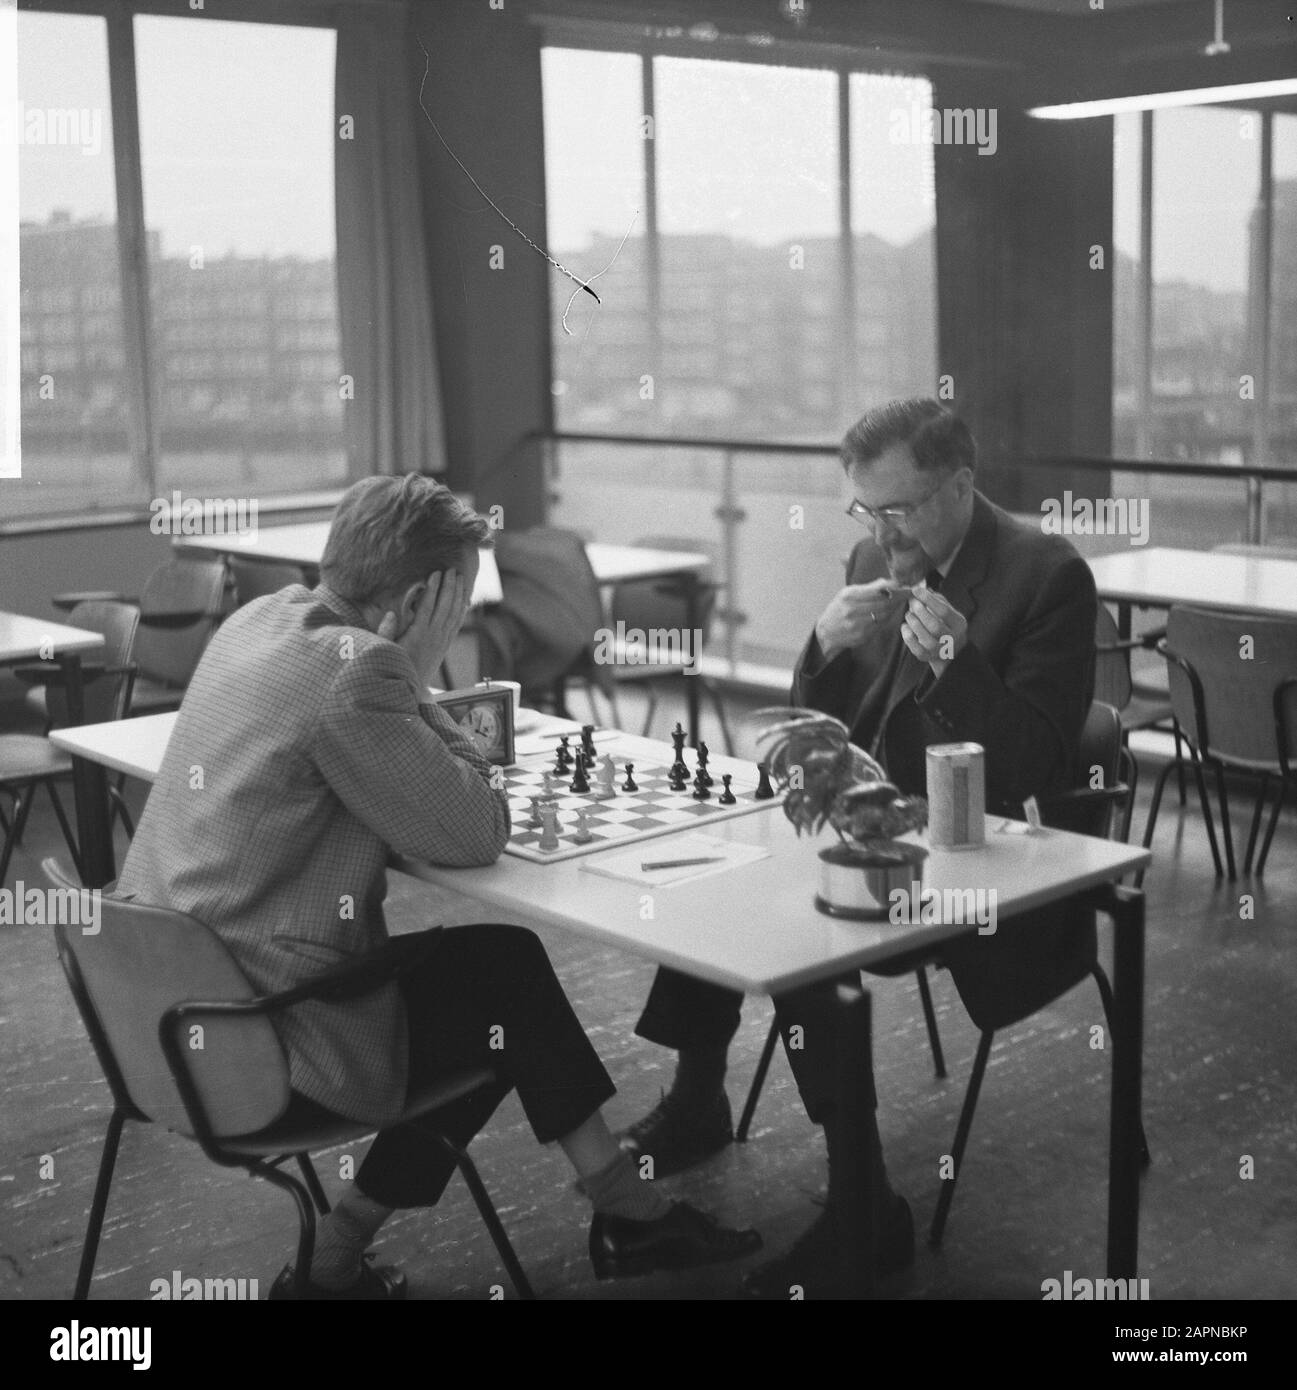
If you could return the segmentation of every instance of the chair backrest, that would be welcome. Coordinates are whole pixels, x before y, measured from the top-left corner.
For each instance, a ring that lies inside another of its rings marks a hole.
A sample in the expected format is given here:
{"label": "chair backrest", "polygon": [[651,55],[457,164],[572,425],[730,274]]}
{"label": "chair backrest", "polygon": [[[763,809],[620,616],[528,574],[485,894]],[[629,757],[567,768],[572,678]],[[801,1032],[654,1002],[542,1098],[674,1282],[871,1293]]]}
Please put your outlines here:
{"label": "chair backrest", "polygon": [[1119,711],[1125,709],[1132,697],[1132,686],[1129,650],[1116,648],[1120,638],[1117,624],[1106,605],[1101,602],[1097,606],[1095,637],[1096,651],[1094,683],[1094,698],[1114,707]]}
{"label": "chair backrest", "polygon": [[[172,559],[155,569],[144,586],[140,601],[141,624],[136,641],[136,657],[141,675],[180,688],[186,687],[219,620],[227,573],[221,560]],[[150,626],[149,619],[193,612],[203,616],[181,626]]]}
{"label": "chair backrest", "polygon": [[[627,629],[680,631],[686,626],[687,606],[683,595],[672,591],[671,580],[659,578],[621,582],[613,587],[610,600],[610,620],[614,627],[620,621],[625,623]],[[697,625],[701,631],[704,646],[709,638],[716,602],[716,588],[711,586],[712,570],[710,565],[695,577],[702,586],[696,604]],[[709,554],[706,544],[695,539],[659,536],[638,538],[633,544],[647,548]]]}
{"label": "chair backrest", "polygon": [[1171,608],[1165,641],[1171,702],[1181,728],[1197,750],[1249,768],[1278,770],[1279,752],[1276,730],[1275,699],[1277,689],[1297,672],[1297,621],[1183,606]]}
{"label": "chair backrest", "polygon": [[[1112,788],[1121,781],[1122,732],[1120,714],[1112,705],[1096,699],[1092,703],[1082,730],[1078,756],[1079,790]],[[1111,800],[1097,798],[1092,801],[1081,801],[1074,823],[1061,827],[1105,839],[1110,831],[1114,807]]]}
{"label": "chair backrest", "polygon": [[[129,1103],[148,1118],[178,1132],[192,1136],[194,1131],[160,1043],[159,1022],[168,1008],[185,1001],[248,1000],[255,994],[223,942],[205,925],[186,914],[102,896],[97,932],[87,933],[82,925],[55,925],[59,955],[72,993],[118,1103]],[[181,1042],[183,1057],[215,1136],[224,1137],[255,1132],[274,1122],[290,1101],[289,1069],[282,1045],[267,1018],[210,1016],[183,1024]],[[50,881],[66,892],[81,892],[52,859],[42,864]]]}
{"label": "chair backrest", "polygon": [[[100,664],[107,669],[105,674],[85,680],[83,689],[84,723],[99,723],[120,719],[126,714],[134,674],[127,669],[134,659],[139,617],[136,605],[114,601],[92,600],[74,605],[68,620],[72,626],[101,633],[105,645],[88,656],[86,664],[89,668]],[[65,687],[51,684],[45,692],[47,710],[53,726],[64,727],[70,722]]]}
{"label": "chair backrest", "polygon": [[234,583],[237,605],[241,606],[258,597],[275,593],[286,587],[304,583],[304,575],[300,566],[285,562],[254,560],[238,556],[229,556],[228,562]]}
{"label": "chair backrest", "polygon": [[579,534],[559,528],[542,527],[518,533],[502,532],[497,539],[495,549],[503,596],[500,608],[517,625],[522,635],[513,657],[514,667],[510,672],[490,671],[484,674],[518,680],[526,691],[545,689],[589,660],[598,630],[605,622],[600,588]]}

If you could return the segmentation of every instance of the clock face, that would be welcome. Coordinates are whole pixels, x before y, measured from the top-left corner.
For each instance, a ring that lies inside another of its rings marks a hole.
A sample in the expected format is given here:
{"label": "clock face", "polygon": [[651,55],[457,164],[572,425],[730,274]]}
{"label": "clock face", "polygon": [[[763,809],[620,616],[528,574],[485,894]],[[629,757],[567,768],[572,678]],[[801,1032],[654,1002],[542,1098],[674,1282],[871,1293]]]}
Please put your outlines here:
{"label": "clock face", "polygon": [[501,739],[501,725],[499,716],[495,709],[487,705],[479,705],[468,710],[458,726],[475,741],[484,755],[494,751],[499,746]]}

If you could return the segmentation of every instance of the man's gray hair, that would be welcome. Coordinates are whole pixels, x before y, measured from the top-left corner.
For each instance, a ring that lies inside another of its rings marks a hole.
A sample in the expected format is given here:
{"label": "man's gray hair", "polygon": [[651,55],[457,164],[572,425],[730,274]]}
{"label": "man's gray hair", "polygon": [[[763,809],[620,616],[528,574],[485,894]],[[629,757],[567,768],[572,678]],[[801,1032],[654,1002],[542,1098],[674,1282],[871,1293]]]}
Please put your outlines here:
{"label": "man's gray hair", "polygon": [[426,579],[431,573],[460,567],[468,550],[491,543],[490,524],[442,484],[416,473],[404,476],[374,476],[362,479],[346,491],[335,512],[320,567],[321,580],[336,593],[360,606]]}
{"label": "man's gray hair", "polygon": [[844,468],[876,461],[889,447],[907,445],[919,470],[951,473],[963,467],[975,470],[977,459],[976,445],[966,424],[935,400],[928,398],[911,398],[893,401],[870,410],[848,431],[841,444],[840,457]]}

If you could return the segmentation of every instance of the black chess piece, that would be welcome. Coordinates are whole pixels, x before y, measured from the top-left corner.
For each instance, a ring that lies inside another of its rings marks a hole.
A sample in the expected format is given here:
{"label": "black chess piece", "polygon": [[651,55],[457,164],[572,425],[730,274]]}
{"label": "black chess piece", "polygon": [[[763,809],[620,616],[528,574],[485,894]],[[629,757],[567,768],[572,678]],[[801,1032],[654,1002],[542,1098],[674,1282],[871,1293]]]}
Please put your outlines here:
{"label": "black chess piece", "polygon": [[673,766],[669,773],[668,785],[673,792],[682,792],[686,789],[687,783],[687,778],[684,772],[677,766]]}
{"label": "black chess piece", "polygon": [[775,796],[775,791],[771,784],[767,765],[763,762],[757,764],[759,774],[759,781],[754,793],[754,798],[759,800],[770,799]]}
{"label": "black chess piece", "polygon": [[711,793],[708,782],[703,780],[706,774],[700,765],[694,779],[692,797],[697,800],[704,801],[710,799]]}
{"label": "black chess piece", "polygon": [[[670,775],[673,781],[678,778],[682,784],[687,783],[690,775],[689,770],[683,759],[685,736],[685,732],[678,722],[672,735],[675,751],[675,759],[670,770]],[[683,791],[683,785],[674,789]]]}
{"label": "black chess piece", "polygon": [[725,805],[733,805],[737,803],[737,799],[733,793],[731,787],[732,778],[730,774],[722,774],[723,790],[718,799],[718,804]]}
{"label": "black chess piece", "polygon": [[564,773],[571,767],[573,760],[573,755],[569,746],[569,735],[562,735],[558,746],[556,773]]}
{"label": "black chess piece", "polygon": [[572,781],[570,787],[571,793],[580,794],[588,793],[590,789],[590,784],[587,777],[587,771],[583,758],[577,758]]}
{"label": "black chess piece", "polygon": [[626,777],[621,789],[627,792],[634,792],[638,791],[638,786],[632,777],[634,764],[629,762],[624,764]]}
{"label": "black chess piece", "polygon": [[595,767],[597,756],[593,735],[595,726],[591,724],[582,725],[581,745],[584,764],[587,769]]}
{"label": "black chess piece", "polygon": [[709,757],[709,751],[705,742],[700,740],[697,749],[698,765],[697,776],[705,786],[710,787],[714,785],[714,779],[707,769]]}

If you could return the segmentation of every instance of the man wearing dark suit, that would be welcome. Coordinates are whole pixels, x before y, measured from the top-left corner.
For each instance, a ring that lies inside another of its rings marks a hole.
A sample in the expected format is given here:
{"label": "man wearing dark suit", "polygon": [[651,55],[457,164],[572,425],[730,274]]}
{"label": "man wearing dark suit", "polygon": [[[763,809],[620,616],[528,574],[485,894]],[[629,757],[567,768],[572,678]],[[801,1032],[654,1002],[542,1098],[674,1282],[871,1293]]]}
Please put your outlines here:
{"label": "man wearing dark suit", "polygon": [[[398,1124],[408,1094],[448,1071],[490,1068],[497,1082],[438,1111],[434,1126],[462,1146],[476,1134],[510,1090],[516,1090],[538,1141],[561,1146],[594,1209],[588,1250],[599,1278],[729,1260],[760,1247],[756,1232],[728,1230],[686,1203],[669,1203],[634,1169],[605,1126],[600,1107],[615,1092],[534,933],[514,925],[486,924],[389,939],[382,908],[389,854],[454,866],[491,865],[508,842],[511,820],[503,783],[471,738],[428,698],[428,688],[467,612],[489,526],[444,487],[419,475],[365,478],[346,492],[333,519],[316,590],[294,585],[244,606],[219,629],[192,679],[117,886],[119,895],[193,914],[217,933],[258,992],[285,990],[331,967],[366,958],[402,961],[400,978],[356,999],[296,1005],[276,1025],[290,1062],[294,1104],[301,1113],[328,1112],[371,1123],[379,1135],[319,1232],[310,1274],[312,1298],[401,1298],[406,1285],[397,1271],[371,1268],[361,1254],[393,1209],[435,1205],[454,1170],[453,1162],[423,1123]],[[289,1296],[293,1270],[283,1270],[270,1297]]]}
{"label": "man wearing dark suit", "polygon": [[[1020,523],[975,491],[976,447],[965,424],[933,400],[893,402],[866,414],[843,439],[842,459],[853,494],[847,513],[872,532],[851,551],[846,584],[825,607],[796,664],[791,703],[832,713],[849,727],[853,743],[874,753],[903,793],[924,794],[927,746],[971,740],[984,746],[988,811],[1021,815],[1023,800],[1072,786],[1076,752],[1092,692],[1096,598],[1091,571],[1069,543]],[[694,1164],[732,1140],[730,1109],[723,1085],[727,1050],[738,1024],[742,995],[660,969],[636,1032],[680,1053],[674,1085],[658,1107],[623,1136],[623,1146],[634,1154],[651,1153],[659,1176]],[[804,1045],[787,1053],[809,1116],[824,1125],[831,1166],[838,1141],[833,1113],[832,985],[803,990],[775,1001],[781,1031],[802,1024]],[[749,1293],[787,1298],[791,1283],[832,1297],[831,1219],[826,1215],[786,1256],[748,1277]],[[961,992],[992,988],[1015,968],[1014,940],[1032,929],[1032,918],[1020,918],[1008,931],[955,944],[944,957]],[[913,1255],[910,1211],[884,1181],[880,1185],[881,1269],[901,1268]]]}

